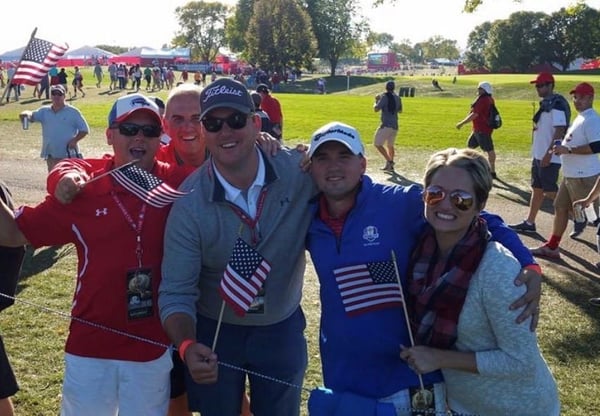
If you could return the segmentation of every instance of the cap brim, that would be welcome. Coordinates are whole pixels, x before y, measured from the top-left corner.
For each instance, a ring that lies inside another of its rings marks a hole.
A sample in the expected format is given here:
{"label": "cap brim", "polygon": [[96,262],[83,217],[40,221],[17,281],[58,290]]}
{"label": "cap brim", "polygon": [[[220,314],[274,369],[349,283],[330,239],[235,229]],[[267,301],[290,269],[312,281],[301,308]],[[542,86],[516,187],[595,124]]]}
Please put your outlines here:
{"label": "cap brim", "polygon": [[239,111],[245,114],[250,114],[253,110],[246,106],[241,104],[235,103],[229,103],[231,104],[223,103],[220,103],[210,106],[201,112],[200,118],[204,117],[213,110],[221,108],[228,108]]}

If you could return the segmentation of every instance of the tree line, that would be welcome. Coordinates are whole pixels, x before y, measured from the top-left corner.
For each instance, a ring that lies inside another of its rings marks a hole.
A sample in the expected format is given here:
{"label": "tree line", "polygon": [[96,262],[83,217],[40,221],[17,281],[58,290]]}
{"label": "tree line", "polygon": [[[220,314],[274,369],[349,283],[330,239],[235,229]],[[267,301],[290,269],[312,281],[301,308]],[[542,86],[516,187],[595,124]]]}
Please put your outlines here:
{"label": "tree line", "polygon": [[[456,41],[434,36],[425,41],[414,44],[407,40],[396,42],[391,34],[373,32],[361,12],[358,0],[239,0],[234,7],[218,2],[192,1],[174,10],[180,29],[171,41],[172,47],[190,47],[193,61],[213,62],[221,48],[226,47],[254,66],[283,73],[288,68],[313,68],[315,57],[327,61],[332,76],[341,61],[361,61],[371,48],[386,48],[403,56],[408,63],[420,63],[437,58],[462,59],[466,67],[471,69],[485,67],[493,71],[505,71],[523,72],[536,65],[546,63],[555,64],[564,70],[577,58],[591,59],[600,56],[600,12],[581,2],[548,15],[540,12],[515,12],[509,18],[484,23],[474,28],[468,39],[467,50],[461,55]],[[479,6],[480,1],[465,0],[464,11],[471,12]],[[373,0],[381,3],[387,0]]]}

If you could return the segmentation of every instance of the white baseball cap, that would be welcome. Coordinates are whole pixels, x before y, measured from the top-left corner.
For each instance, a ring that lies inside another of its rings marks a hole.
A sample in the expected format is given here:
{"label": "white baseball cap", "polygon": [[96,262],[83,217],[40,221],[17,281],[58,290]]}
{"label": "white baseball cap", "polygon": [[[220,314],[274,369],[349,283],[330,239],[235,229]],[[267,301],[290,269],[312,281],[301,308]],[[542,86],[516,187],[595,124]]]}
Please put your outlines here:
{"label": "white baseball cap", "polygon": [[326,142],[335,141],[343,144],[355,155],[364,155],[365,151],[358,131],[349,125],[339,122],[330,122],[317,130],[313,133],[308,153],[310,159],[319,146]]}
{"label": "white baseball cap", "polygon": [[108,117],[108,123],[109,127],[126,119],[133,113],[139,111],[143,111],[148,113],[154,117],[160,125],[162,121],[158,107],[154,100],[141,94],[136,93],[123,96],[117,99],[113,105]]}
{"label": "white baseball cap", "polygon": [[490,83],[485,81],[483,81],[478,84],[478,88],[480,88],[484,90],[487,94],[492,95],[492,87]]}

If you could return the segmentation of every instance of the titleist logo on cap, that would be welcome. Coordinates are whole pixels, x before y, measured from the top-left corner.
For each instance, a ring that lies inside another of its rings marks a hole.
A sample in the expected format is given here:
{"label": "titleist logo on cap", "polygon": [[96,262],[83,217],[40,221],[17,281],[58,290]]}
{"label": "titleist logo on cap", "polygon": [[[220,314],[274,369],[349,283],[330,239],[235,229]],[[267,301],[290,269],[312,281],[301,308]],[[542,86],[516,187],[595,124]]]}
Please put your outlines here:
{"label": "titleist logo on cap", "polygon": [[244,94],[241,90],[223,85],[217,86],[205,89],[205,96],[204,103],[213,97],[217,97],[221,95],[230,95],[240,97]]}

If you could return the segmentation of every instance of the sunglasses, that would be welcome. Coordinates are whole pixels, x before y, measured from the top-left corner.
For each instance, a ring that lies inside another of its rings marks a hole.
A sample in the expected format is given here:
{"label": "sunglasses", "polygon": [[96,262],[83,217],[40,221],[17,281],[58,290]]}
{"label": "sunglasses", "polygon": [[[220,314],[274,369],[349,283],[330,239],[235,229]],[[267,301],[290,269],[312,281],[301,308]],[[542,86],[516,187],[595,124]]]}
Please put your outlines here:
{"label": "sunglasses", "polygon": [[59,91],[54,91],[50,93],[52,94],[50,95],[55,96],[63,96],[63,94]]}
{"label": "sunglasses", "polygon": [[448,195],[453,206],[462,211],[468,211],[473,205],[474,201],[474,197],[466,191],[457,190],[447,193],[447,191],[438,186],[430,186],[423,191],[423,199],[426,204],[430,206],[435,206],[444,200],[447,194]]}
{"label": "sunglasses", "polygon": [[144,137],[149,138],[155,138],[159,137],[162,133],[162,127],[155,125],[141,125],[130,123],[122,123],[118,125],[118,129],[120,134],[125,136],[132,137],[137,136],[140,130],[141,130]]}
{"label": "sunglasses", "polygon": [[202,123],[205,129],[210,132],[213,133],[220,131],[225,123],[232,129],[237,130],[244,128],[246,126],[249,115],[239,112],[235,112],[229,116],[225,118],[219,118],[211,116],[206,116],[201,119]]}

